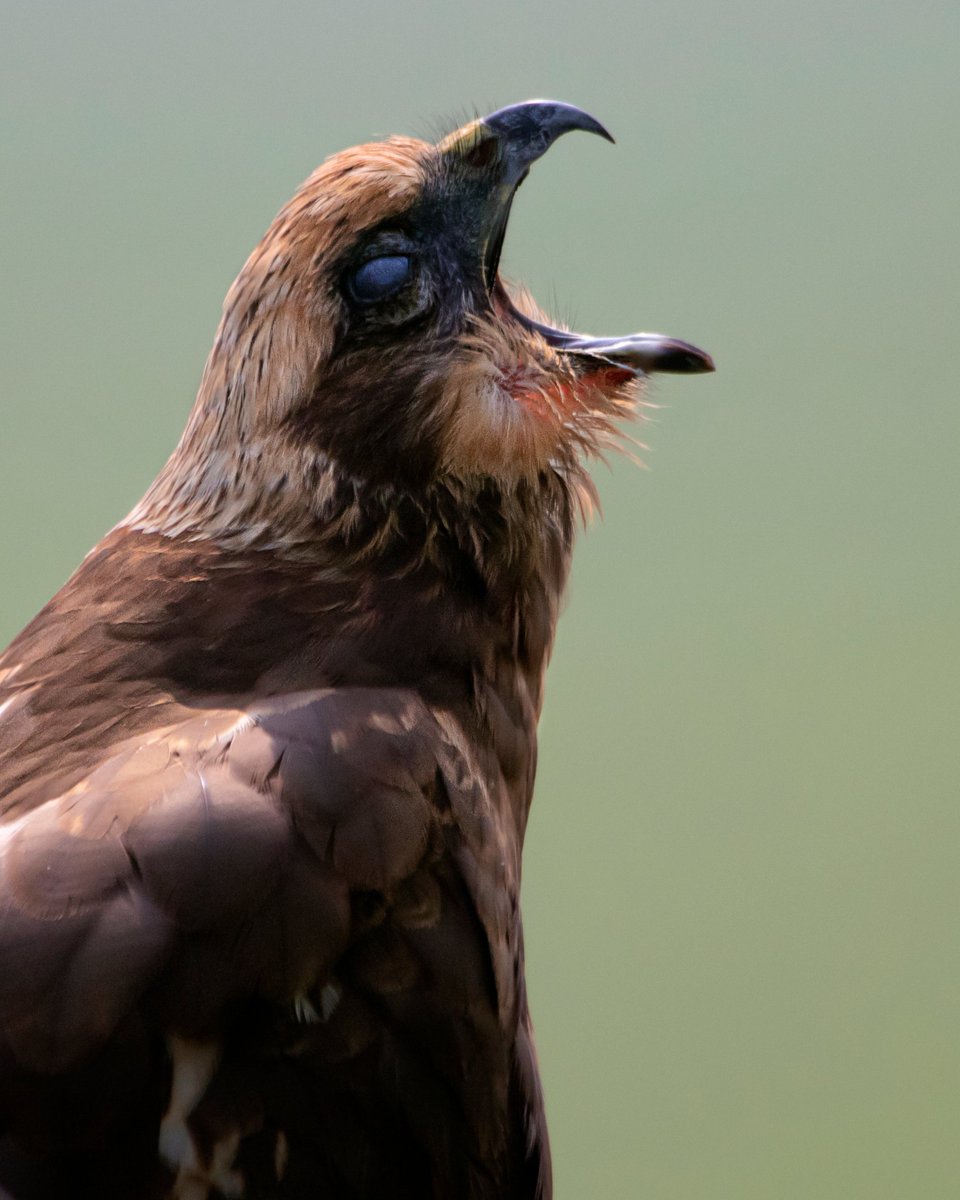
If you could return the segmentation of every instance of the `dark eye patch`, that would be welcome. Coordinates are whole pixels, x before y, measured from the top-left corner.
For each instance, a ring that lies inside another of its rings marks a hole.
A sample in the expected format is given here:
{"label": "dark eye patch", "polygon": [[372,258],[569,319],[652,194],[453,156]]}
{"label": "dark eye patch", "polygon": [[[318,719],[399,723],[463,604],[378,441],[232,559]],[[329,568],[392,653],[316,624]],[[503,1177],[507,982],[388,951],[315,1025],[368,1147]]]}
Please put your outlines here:
{"label": "dark eye patch", "polygon": [[347,281],[349,289],[354,299],[361,303],[374,303],[385,299],[396,293],[407,281],[411,273],[412,266],[410,257],[406,255],[384,255],[367,261],[353,271],[348,277]]}

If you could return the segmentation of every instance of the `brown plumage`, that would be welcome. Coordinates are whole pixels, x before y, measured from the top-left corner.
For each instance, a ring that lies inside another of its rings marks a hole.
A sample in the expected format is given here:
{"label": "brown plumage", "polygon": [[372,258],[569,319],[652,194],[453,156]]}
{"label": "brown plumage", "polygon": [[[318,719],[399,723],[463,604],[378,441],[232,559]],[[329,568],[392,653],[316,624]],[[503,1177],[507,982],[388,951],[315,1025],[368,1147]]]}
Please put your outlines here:
{"label": "brown plumage", "polygon": [[575,530],[593,495],[583,460],[613,443],[617,421],[633,412],[647,371],[711,369],[702,351],[655,335],[595,340],[547,326],[528,301],[511,300],[496,273],[510,201],[529,164],[565,130],[602,128],[576,108],[534,101],[474,122],[435,145],[400,138],[343,152],[321,166],[280,213],[233,285],[182,443],[134,512],[108,535],[0,659],[0,1195],[20,1200],[152,1200],[550,1197],[549,1153],[524,985],[519,893],[521,845],[533,788],[537,716]]}

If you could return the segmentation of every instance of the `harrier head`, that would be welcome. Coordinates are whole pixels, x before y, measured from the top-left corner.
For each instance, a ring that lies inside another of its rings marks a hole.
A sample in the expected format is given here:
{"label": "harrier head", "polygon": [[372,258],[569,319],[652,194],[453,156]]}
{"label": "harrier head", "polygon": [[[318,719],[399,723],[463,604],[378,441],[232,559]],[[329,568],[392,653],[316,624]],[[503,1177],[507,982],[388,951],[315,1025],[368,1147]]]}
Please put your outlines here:
{"label": "harrier head", "polygon": [[[552,101],[527,101],[473,121],[435,143],[399,137],[342,151],[319,167],[278,215],[231,288],[191,421],[179,450],[179,486],[167,479],[167,501],[193,490],[226,507],[249,512],[251,487],[281,490],[320,462],[374,486],[416,488],[439,477],[457,481],[494,480],[505,486],[549,472],[578,470],[583,456],[608,444],[616,420],[632,414],[647,375],[657,371],[700,372],[714,369],[709,356],[692,345],[654,333],[594,338],[550,324],[526,296],[511,293],[498,271],[512,199],[531,166],[563,133],[582,129],[612,140],[601,124],[576,107]],[[230,472],[246,481],[243,501],[224,482]]]}

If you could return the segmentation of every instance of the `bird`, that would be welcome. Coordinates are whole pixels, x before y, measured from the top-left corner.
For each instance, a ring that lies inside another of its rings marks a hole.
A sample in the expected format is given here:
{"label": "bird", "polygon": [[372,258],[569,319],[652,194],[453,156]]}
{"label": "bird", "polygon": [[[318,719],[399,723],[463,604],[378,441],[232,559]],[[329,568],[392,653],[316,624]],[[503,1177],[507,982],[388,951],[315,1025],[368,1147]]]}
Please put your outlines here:
{"label": "bird", "polygon": [[0,656],[0,1197],[10,1200],[406,1200],[551,1200],[550,1150],[525,980],[519,890],[546,670],[575,538],[596,504],[589,464],[623,442],[623,423],[638,414],[649,374],[714,370],[704,350],[659,333],[593,338],[555,324],[498,269],[512,202],[531,167],[561,135],[578,130],[613,140],[598,120],[571,104],[535,99],[472,120],[435,141],[397,136],[332,154],[281,209],[231,287],[182,439],[141,500]]}

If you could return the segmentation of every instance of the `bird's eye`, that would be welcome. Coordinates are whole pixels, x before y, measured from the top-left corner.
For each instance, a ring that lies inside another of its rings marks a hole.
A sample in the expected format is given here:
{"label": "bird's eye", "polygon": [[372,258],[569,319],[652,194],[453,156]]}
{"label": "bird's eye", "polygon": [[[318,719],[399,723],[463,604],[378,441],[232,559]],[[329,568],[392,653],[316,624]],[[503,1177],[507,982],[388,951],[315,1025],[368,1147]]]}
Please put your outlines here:
{"label": "bird's eye", "polygon": [[406,255],[385,255],[365,262],[348,276],[348,285],[353,298],[362,303],[369,304],[384,300],[396,293],[407,281],[411,273],[411,258]]}

